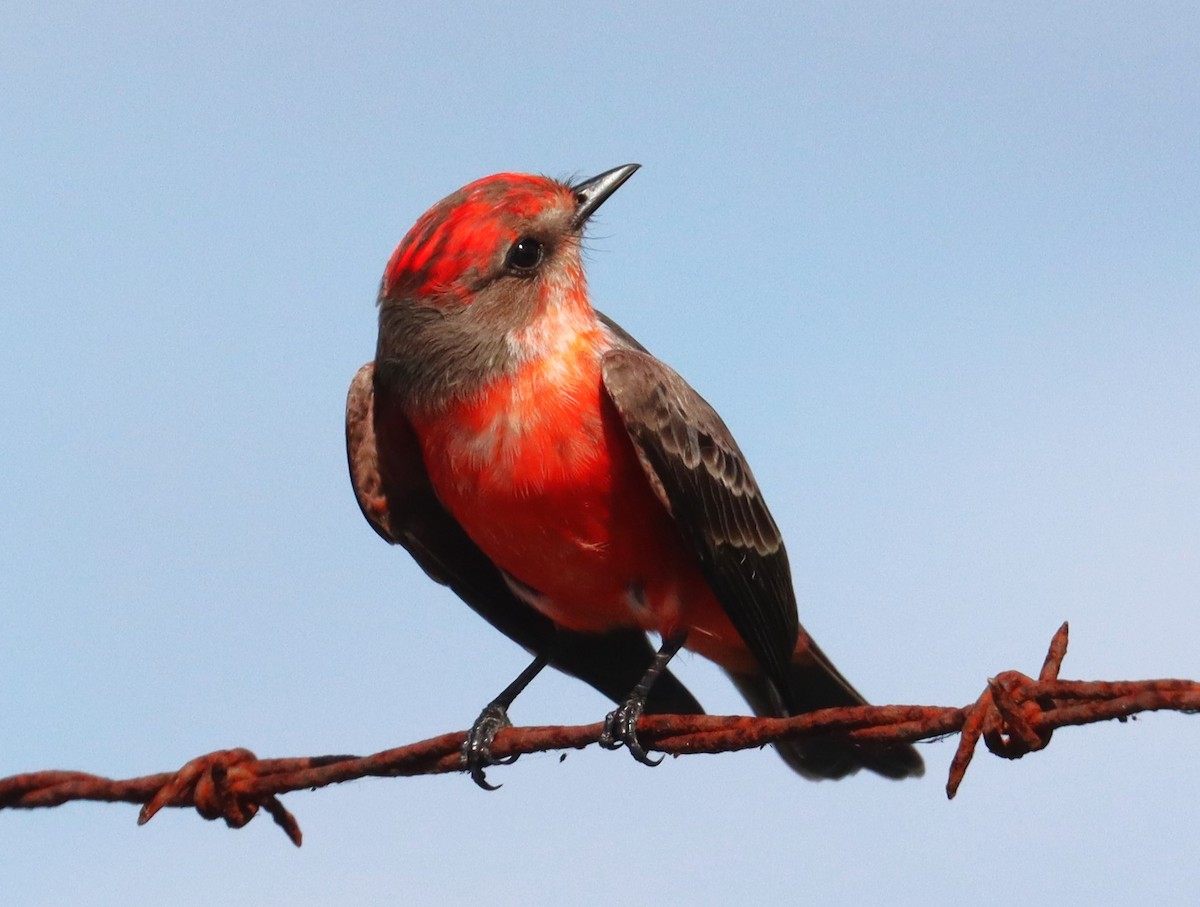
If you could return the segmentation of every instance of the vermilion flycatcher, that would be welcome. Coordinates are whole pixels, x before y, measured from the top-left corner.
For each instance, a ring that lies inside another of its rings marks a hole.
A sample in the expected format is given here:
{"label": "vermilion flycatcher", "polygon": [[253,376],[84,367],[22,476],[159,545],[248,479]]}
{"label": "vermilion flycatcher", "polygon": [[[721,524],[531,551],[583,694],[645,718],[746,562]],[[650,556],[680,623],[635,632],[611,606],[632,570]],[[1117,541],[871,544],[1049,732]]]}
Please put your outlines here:
{"label": "vermilion flycatcher", "polygon": [[[514,698],[547,663],[584,680],[620,704],[608,717],[603,742],[612,749],[624,743],[640,761],[651,762],[637,740],[636,721],[641,713],[699,713],[702,708],[665,665],[684,646],[720,664],[757,713],[780,716],[865,703],[799,625],[785,546],[744,457],[721,418],[683,379],[590,304],[581,257],[581,235],[590,216],[639,166],[630,163],[572,187],[544,177],[504,173],[484,178],[450,195],[424,214],[395,250],[381,283],[377,356],[352,381],[347,408],[347,440],[352,481],[363,513],[383,539],[404,546],[432,578],[449,586],[487,620],[536,656],[534,662],[479,716],[464,748],[465,765],[484,787],[489,745]],[[913,747],[865,748],[845,740],[807,740],[776,745],[787,764],[807,778],[841,778],[864,767],[892,779],[921,775],[923,763]],[[663,640],[657,655],[648,643],[647,630]]]}

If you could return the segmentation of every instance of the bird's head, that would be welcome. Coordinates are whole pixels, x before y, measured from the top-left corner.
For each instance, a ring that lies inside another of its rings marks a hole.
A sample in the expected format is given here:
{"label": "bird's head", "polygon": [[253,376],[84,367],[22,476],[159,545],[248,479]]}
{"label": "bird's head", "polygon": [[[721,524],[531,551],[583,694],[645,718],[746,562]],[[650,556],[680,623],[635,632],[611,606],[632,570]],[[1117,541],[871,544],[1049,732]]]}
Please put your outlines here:
{"label": "bird's head", "polygon": [[521,356],[512,339],[555,304],[567,304],[589,310],[580,250],[581,235],[590,216],[639,166],[630,163],[573,186],[541,176],[507,173],[486,177],[468,185],[437,203],[419,219],[395,250],[385,272],[379,294],[380,328],[376,360],[377,372],[393,391],[414,402],[431,403],[471,389],[514,366]]}

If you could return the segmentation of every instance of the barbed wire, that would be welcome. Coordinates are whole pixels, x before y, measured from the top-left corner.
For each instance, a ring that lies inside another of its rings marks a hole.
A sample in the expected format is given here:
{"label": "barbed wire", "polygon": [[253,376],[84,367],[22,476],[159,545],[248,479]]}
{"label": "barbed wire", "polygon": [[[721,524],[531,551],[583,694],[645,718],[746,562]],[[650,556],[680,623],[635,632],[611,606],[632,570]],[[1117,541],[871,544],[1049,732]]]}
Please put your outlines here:
{"label": "barbed wire", "polygon": [[[1184,679],[1105,682],[1064,681],[1057,679],[1069,637],[1065,622],[1054,636],[1037,680],[1014,670],[991,677],[979,699],[965,707],[911,706],[865,706],[824,710],[790,718],[645,715],[638,722],[638,737],[646,748],[673,755],[730,752],[803,737],[836,736],[866,746],[888,746],[960,733],[960,741],[950,766],[946,794],[954,798],[981,738],[991,753],[1012,760],[1046,747],[1055,728],[1126,718],[1139,712],[1159,710],[1200,711],[1200,683]],[[303,837],[296,819],[278,800],[281,794],[370,777],[403,777],[464,771],[460,754],[466,732],[455,732],[363,757],[349,755],[264,759],[243,748],[213,752],[190,761],[177,771],[119,780],[73,771],[39,771],[0,779],[0,809],[41,809],[79,800],[143,804],[137,823],[144,824],[164,807],[192,807],[208,820],[222,818],[229,827],[241,828],[264,809],[298,847]],[[504,728],[496,736],[491,749],[496,760],[509,760],[530,753],[583,748],[597,742],[604,726],[599,722],[590,725]]]}

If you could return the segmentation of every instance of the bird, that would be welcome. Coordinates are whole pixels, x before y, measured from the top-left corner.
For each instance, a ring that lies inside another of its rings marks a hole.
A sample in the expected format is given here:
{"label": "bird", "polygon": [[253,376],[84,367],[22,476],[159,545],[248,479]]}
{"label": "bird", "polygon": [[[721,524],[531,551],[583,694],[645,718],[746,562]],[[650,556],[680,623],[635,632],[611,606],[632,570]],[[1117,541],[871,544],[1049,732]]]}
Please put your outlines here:
{"label": "bird", "polygon": [[[351,481],[362,513],[384,541],[404,547],[429,577],[451,589],[490,624],[535,656],[529,666],[480,712],[463,746],[463,766],[480,786],[493,790],[484,770],[495,764],[489,748],[517,695],[548,665],[584,681],[618,704],[606,717],[600,744],[656,765],[636,736],[642,714],[702,714],[704,709],[668,665],[683,647],[720,665],[756,714],[780,717],[866,703],[801,626],[784,541],[745,456],[721,417],[685,380],[590,302],[580,243],[592,215],[640,166],[628,163],[572,185],[546,176],[504,172],[475,180],[432,206],[407,233],[387,263],[378,294],[378,337],[374,359],[357,371],[347,397],[346,438]],[[922,775],[924,762],[912,746],[876,747],[831,737],[778,742],[774,745],[788,766],[807,779],[839,779],[864,769],[894,780]]]}

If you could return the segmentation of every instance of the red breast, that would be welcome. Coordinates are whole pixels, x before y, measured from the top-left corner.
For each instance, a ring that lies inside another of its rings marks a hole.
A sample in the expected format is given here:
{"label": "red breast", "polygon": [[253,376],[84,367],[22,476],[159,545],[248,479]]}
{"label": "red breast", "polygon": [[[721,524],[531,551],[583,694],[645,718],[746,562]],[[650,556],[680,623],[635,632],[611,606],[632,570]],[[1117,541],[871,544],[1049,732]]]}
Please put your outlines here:
{"label": "red breast", "polygon": [[622,423],[603,389],[599,363],[609,342],[600,327],[568,357],[532,360],[512,375],[496,379],[474,397],[436,414],[415,414],[411,417],[422,443],[427,470],[441,501],[497,566],[540,594],[534,604],[559,624],[576,631],[599,632],[619,626],[634,626],[664,634],[685,626],[693,632],[688,645],[731,668],[745,660],[745,646],[716,601],[666,510],[651,490]]}

